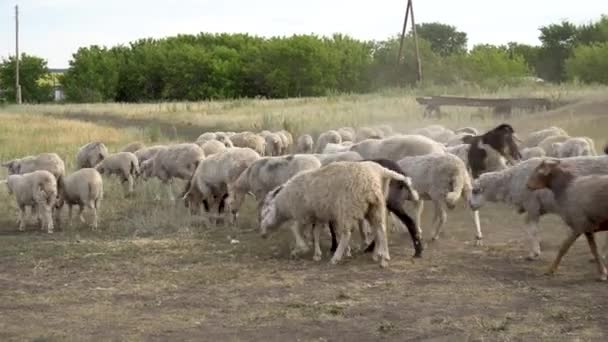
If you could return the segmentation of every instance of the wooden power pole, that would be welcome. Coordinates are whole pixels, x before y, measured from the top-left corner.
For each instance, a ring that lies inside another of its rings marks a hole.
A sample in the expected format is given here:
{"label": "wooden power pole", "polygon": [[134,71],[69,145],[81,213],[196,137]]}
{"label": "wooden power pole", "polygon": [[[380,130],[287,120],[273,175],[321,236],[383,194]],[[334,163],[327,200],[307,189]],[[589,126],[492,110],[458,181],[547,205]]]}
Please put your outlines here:
{"label": "wooden power pole", "polygon": [[15,31],[16,39],[16,52],[15,61],[16,65],[15,72],[15,83],[16,103],[21,105],[22,101],[20,81],[20,61],[19,63],[20,58],[19,51],[19,17],[18,4],[15,7],[15,23],[16,27]]}
{"label": "wooden power pole", "polygon": [[405,16],[401,36],[398,59],[398,63],[400,66],[403,62],[403,49],[405,34],[407,27],[408,21],[408,17],[411,16],[411,27],[414,39],[417,70],[417,82],[420,82],[422,79],[422,72],[421,61],[419,53],[419,49],[417,35],[415,23],[414,12],[412,0],[408,0],[406,8]]}

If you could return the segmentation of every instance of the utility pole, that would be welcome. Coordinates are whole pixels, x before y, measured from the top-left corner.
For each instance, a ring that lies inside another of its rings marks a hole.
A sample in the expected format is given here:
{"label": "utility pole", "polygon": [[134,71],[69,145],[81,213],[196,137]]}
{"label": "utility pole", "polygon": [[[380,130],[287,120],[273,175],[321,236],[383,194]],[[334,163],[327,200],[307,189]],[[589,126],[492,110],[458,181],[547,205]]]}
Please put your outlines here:
{"label": "utility pole", "polygon": [[19,75],[20,77],[20,65],[19,58],[20,60],[19,49],[19,17],[18,4],[15,7],[15,23],[16,27],[15,31],[16,39],[16,54],[15,59],[16,65],[15,72],[16,72],[15,79],[16,104],[21,104],[22,102],[21,89]]}
{"label": "utility pole", "polygon": [[402,31],[401,36],[398,59],[398,63],[400,66],[403,62],[403,49],[405,34],[407,27],[408,22],[408,18],[411,14],[411,26],[414,39],[415,46],[415,50],[417,69],[417,80],[419,83],[422,79],[422,74],[421,59],[420,59],[418,42],[416,29],[415,25],[414,12],[412,0],[408,0],[406,8],[405,17]]}

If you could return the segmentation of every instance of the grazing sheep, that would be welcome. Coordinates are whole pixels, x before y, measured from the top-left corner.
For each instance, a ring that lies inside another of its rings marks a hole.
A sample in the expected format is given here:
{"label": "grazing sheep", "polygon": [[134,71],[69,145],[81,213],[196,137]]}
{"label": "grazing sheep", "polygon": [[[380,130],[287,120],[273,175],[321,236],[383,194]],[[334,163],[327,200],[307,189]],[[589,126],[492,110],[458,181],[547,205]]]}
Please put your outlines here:
{"label": "grazing sheep", "polygon": [[202,134],[196,139],[196,143],[201,144],[202,144],[207,141],[212,140],[217,140],[217,136],[215,133],[211,132],[207,132]]}
{"label": "grazing sheep", "polygon": [[323,150],[328,143],[340,144],[341,142],[341,137],[339,133],[334,130],[330,130],[328,131],[320,134],[317,140],[317,144],[315,149],[315,153],[322,153]]}
{"label": "grazing sheep", "polygon": [[215,140],[216,140],[222,143],[226,148],[230,148],[234,147],[229,135],[227,133],[221,132],[215,132],[216,136]]}
{"label": "grazing sheep", "polygon": [[601,175],[577,176],[567,165],[559,160],[543,160],[533,171],[527,182],[527,186],[530,190],[549,189],[553,194],[559,214],[563,220],[571,229],[569,237],[563,242],[555,259],[548,271],[547,274],[554,274],[558,267],[562,258],[580,235],[585,234],[588,244],[598,266],[601,281],[608,280],[608,271],[598,252],[594,234],[596,232],[608,230],[608,181],[608,175]]}
{"label": "grazing sheep", "polygon": [[95,168],[83,168],[67,176],[62,179],[62,186],[59,187],[58,199],[56,208],[60,211],[66,203],[68,207],[68,219],[71,225],[72,215],[72,208],[75,204],[79,206],[79,217],[82,222],[86,223],[83,214],[84,208],[87,207],[91,210],[93,218],[92,223],[92,229],[97,231],[98,225],[98,220],[97,211],[101,200],[103,196],[103,182],[100,174]]}
{"label": "grazing sheep", "polygon": [[28,173],[39,170],[45,170],[50,172],[58,180],[65,175],[65,165],[62,159],[55,153],[43,153],[36,156],[29,156],[8,161],[2,164],[2,166],[7,168],[8,175]]}
{"label": "grazing sheep", "polygon": [[387,159],[396,161],[408,156],[413,156],[434,153],[445,153],[446,149],[443,145],[429,138],[419,135],[401,135],[380,140],[372,139],[368,139],[355,144],[351,146],[350,150],[359,153],[365,159]]}
{"label": "grazing sheep", "polygon": [[568,135],[564,130],[558,127],[553,126],[546,129],[536,131],[532,133],[523,141],[522,146],[525,147],[534,147],[538,146],[541,141],[548,137],[553,136],[557,136],[561,135],[566,136]]}
{"label": "grazing sheep", "polygon": [[257,152],[261,156],[265,155],[266,147],[266,143],[265,139],[261,136],[250,132],[243,132],[233,135],[230,139],[235,147],[249,148]]}
{"label": "grazing sheep", "polygon": [[[444,154],[431,154],[404,158],[397,162],[402,169],[410,178],[421,199],[432,201],[435,209],[434,223],[435,231],[432,240],[438,239],[442,228],[447,219],[446,209],[453,209],[460,198],[464,197],[467,201],[471,199],[472,191],[471,178],[467,171],[466,166],[462,160],[454,155],[448,153]],[[476,244],[481,245],[483,239],[479,221],[479,215],[477,210],[473,210],[472,215],[474,220]],[[421,215],[423,210],[423,202],[421,201],[416,204],[416,221],[420,230]]]}
{"label": "grazing sheep", "polygon": [[158,152],[167,148],[167,146],[161,145],[155,145],[157,146],[145,147],[135,152],[134,153],[138,160],[141,169],[142,164],[146,161],[155,157]]}
{"label": "grazing sheep", "polygon": [[306,134],[299,137],[296,144],[296,153],[304,154],[308,154],[313,153],[313,149],[314,143],[312,136],[308,134]]}
{"label": "grazing sheep", "polygon": [[139,176],[140,172],[138,158],[132,152],[121,152],[109,155],[102,161],[95,168],[100,174],[117,175],[125,187],[126,196],[132,195],[134,190],[134,179]]}
{"label": "grazing sheep", "polygon": [[226,203],[231,209],[233,216],[236,216],[241,206],[246,194],[250,192],[254,195],[258,203],[258,210],[261,209],[261,205],[267,193],[285,182],[293,176],[301,171],[320,168],[322,163],[313,155],[299,154],[301,155],[291,155],[279,157],[265,157],[255,161],[244,171],[240,175],[234,183],[228,185],[228,197]]}
{"label": "grazing sheep", "polygon": [[120,151],[123,152],[129,152],[133,153],[141,149],[145,148],[145,145],[141,142],[133,142],[123,147]]}
{"label": "grazing sheep", "polygon": [[283,141],[283,151],[279,154],[286,154],[290,152],[294,143],[293,136],[289,131],[283,129],[275,133],[279,135]]}
{"label": "grazing sheep", "polygon": [[[525,213],[525,222],[530,248],[530,252],[526,259],[535,261],[541,254],[538,232],[538,224],[541,216],[548,213],[558,213],[554,197],[551,192],[545,189],[533,191],[527,188],[526,183],[533,171],[544,159],[540,158],[532,158],[502,171],[485,173],[473,182],[473,195],[470,201],[470,206],[474,209],[479,209],[487,202],[501,202],[513,206],[520,213]],[[573,170],[577,176],[582,176],[596,174],[608,174],[608,155],[599,157],[575,157],[561,160]]]}
{"label": "grazing sheep", "polygon": [[6,182],[9,194],[14,193],[19,211],[18,216],[19,231],[24,231],[26,224],[26,207],[31,207],[32,212],[35,210],[42,229],[46,229],[48,234],[53,233],[53,209],[57,196],[58,191],[57,186],[57,180],[53,174],[45,170],[38,170],[32,172],[21,174],[13,174],[8,176],[7,180],[1,182]]}
{"label": "grazing sheep", "polygon": [[109,153],[107,147],[101,142],[91,142],[81,147],[77,153],[76,158],[76,169],[85,168],[91,168],[97,166],[103,159],[107,157]]}
{"label": "grazing sheep", "polygon": [[[182,197],[186,201],[186,205],[194,212],[203,204],[203,208],[207,214],[215,212],[221,216],[225,204],[225,200],[228,195],[228,191],[244,170],[261,157],[256,151],[249,148],[239,148],[235,147],[213,155],[200,162],[188,184],[187,189]],[[232,220],[236,222],[236,214],[233,213]]]}
{"label": "grazing sheep", "polygon": [[372,139],[382,139],[385,135],[380,131],[370,127],[363,127],[358,129],[356,134],[355,137],[355,142],[357,143],[365,140]]}
{"label": "grazing sheep", "polygon": [[329,143],[326,145],[322,152],[322,154],[330,154],[340,152],[346,152],[350,150],[350,148],[353,144],[353,143],[349,141],[350,142],[344,142],[339,144]]}
{"label": "grazing sheep", "polygon": [[559,145],[553,145],[557,143],[562,143],[572,138],[566,135],[557,135],[555,136],[551,136],[544,139],[538,144],[538,147],[541,147],[545,152],[546,156],[551,157],[557,157],[557,152],[554,148],[558,146]]}
{"label": "grazing sheep", "polygon": [[[321,251],[319,247],[320,225],[330,223],[334,226],[340,239],[338,246],[331,260],[332,265],[339,262],[348,246],[352,229],[359,226],[360,222],[366,219],[375,230],[375,243],[374,260],[380,259],[380,266],[386,267],[390,259],[387,239],[385,217],[385,191],[391,179],[406,181],[406,177],[372,162],[336,162],[318,169],[301,172],[269,193],[264,200],[261,213],[261,234],[265,238],[269,230],[279,226],[284,222],[292,219],[301,224],[315,225],[313,231],[313,238],[315,247],[314,260],[321,260]],[[302,250],[309,249],[300,237],[295,241]]]}
{"label": "grazing sheep", "polygon": [[355,134],[355,130],[350,127],[341,127],[343,128],[339,128],[337,131],[341,137],[341,141],[344,142],[348,141],[352,142],[354,140]]}
{"label": "grazing sheep", "polygon": [[347,151],[345,152],[338,152],[330,154],[314,154],[315,157],[319,159],[323,167],[324,166],[334,162],[341,161],[349,161],[354,162],[364,160],[357,152],[351,151]]}
{"label": "grazing sheep", "polygon": [[539,158],[547,156],[545,150],[538,146],[535,147],[531,147],[525,148],[521,150],[522,160],[523,161],[528,160],[532,158]]}
{"label": "grazing sheep", "polygon": [[198,165],[205,157],[204,150],[197,145],[190,143],[172,145],[160,150],[154,157],[144,162],[141,166],[141,172],[145,180],[151,177],[155,177],[161,180],[162,183],[166,185],[169,198],[173,202],[175,199],[172,188],[173,177],[188,181],[191,179]]}
{"label": "grazing sheep", "polygon": [[201,145],[202,150],[203,148],[204,154],[205,156],[209,156],[223,151],[227,149],[227,148],[224,143],[221,142],[217,140],[208,140]]}
{"label": "grazing sheep", "polygon": [[554,143],[552,146],[553,151],[555,151],[556,157],[560,158],[564,158],[582,156],[594,156],[598,154],[595,149],[595,145],[592,139],[585,137],[577,137],[575,138],[571,138],[567,140],[562,143]]}
{"label": "grazing sheep", "polygon": [[284,145],[287,141],[281,138],[279,134],[272,133],[268,133],[263,136],[265,140],[265,151],[264,156],[276,156],[281,155],[284,150],[285,150]]}

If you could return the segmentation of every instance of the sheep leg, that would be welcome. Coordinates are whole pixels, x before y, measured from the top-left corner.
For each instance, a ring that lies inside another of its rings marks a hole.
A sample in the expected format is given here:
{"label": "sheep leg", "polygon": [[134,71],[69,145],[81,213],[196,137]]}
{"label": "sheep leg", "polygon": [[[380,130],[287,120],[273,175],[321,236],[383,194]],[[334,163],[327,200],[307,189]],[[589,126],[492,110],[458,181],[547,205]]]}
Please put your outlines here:
{"label": "sheep leg", "polygon": [[343,256],[347,246],[348,246],[350,242],[350,238],[351,234],[350,229],[346,229],[346,230],[341,232],[340,237],[340,241],[336,250],[330,262],[335,265],[336,264],[341,260]]}
{"label": "sheep leg", "polygon": [[416,212],[416,222],[418,233],[419,236],[422,237],[421,218],[424,207],[424,200],[420,200],[414,203],[414,207]]}
{"label": "sheep leg", "polygon": [[70,204],[68,204],[68,223],[71,228],[72,224],[72,212],[73,214],[72,210],[73,206]]}
{"label": "sheep leg", "polygon": [[79,218],[82,223],[86,223],[86,221],[83,215],[84,210],[85,206],[82,204],[80,205],[79,206]]}
{"label": "sheep leg", "polygon": [[337,240],[335,228],[335,225],[332,223],[334,222],[329,222],[328,226],[330,231],[331,237],[332,242],[330,250],[332,254],[334,254],[336,250],[338,245]]}
{"label": "sheep leg", "polygon": [[52,209],[50,206],[46,205],[39,205],[39,210],[44,210],[44,218],[43,220],[45,227],[46,225],[47,233],[52,235],[54,227],[53,224]]}
{"label": "sheep leg", "polygon": [[18,219],[17,219],[19,226],[18,225],[18,230],[22,232],[25,231],[25,221],[26,207],[24,206],[19,206],[18,215]]}
{"label": "sheep leg", "polygon": [[313,235],[314,252],[313,259],[315,261],[320,261],[322,257],[322,252],[320,246],[320,236],[321,230],[322,228],[318,225],[320,224],[313,224]]}
{"label": "sheep leg", "polygon": [[93,201],[89,203],[89,207],[92,213],[93,218],[92,223],[92,230],[96,231],[98,227],[97,205],[97,201]]}
{"label": "sheep leg", "polygon": [[394,204],[389,201],[387,204],[387,208],[401,221],[403,225],[405,225],[412,239],[415,252],[414,257],[421,257],[422,252],[424,248],[422,244],[421,237],[415,222],[413,220],[404,210],[403,206]]}
{"label": "sheep leg", "polygon": [[476,232],[476,238],[475,245],[478,246],[482,246],[483,244],[483,238],[480,225],[479,211],[477,210],[473,210],[475,211],[471,211],[471,212],[475,226]]}
{"label": "sheep leg", "polygon": [[435,212],[434,224],[435,226],[435,233],[432,239],[434,241],[438,239],[440,235],[441,231],[442,228],[447,220],[446,204],[442,200],[441,202],[437,201],[433,201]]}
{"label": "sheep leg", "polygon": [[362,250],[367,251],[368,247],[374,244],[375,240],[369,241],[369,236],[365,230],[365,221],[363,220],[358,223],[362,246]]}
{"label": "sheep leg", "polygon": [[308,252],[309,248],[305,241],[304,240],[301,235],[301,224],[298,222],[291,225],[290,224],[290,228],[295,239],[295,247],[292,251],[291,253],[292,257],[294,257],[301,253],[305,253]]}
{"label": "sheep leg", "polygon": [[534,220],[528,216],[526,218],[526,232],[528,233],[528,237],[530,245],[530,254],[525,258],[530,261],[535,260],[539,258],[541,253],[540,247],[540,243],[538,235],[538,220]]}
{"label": "sheep leg", "polygon": [[608,280],[608,271],[598,251],[596,242],[594,237],[594,233],[588,231],[585,235],[587,239],[588,244],[592,254],[597,262],[598,270],[600,276],[599,280],[604,281]]}
{"label": "sheep leg", "polygon": [[558,253],[558,254],[555,259],[551,266],[546,273],[548,275],[553,275],[557,269],[564,255],[565,255],[572,245],[581,234],[575,232],[571,232],[570,236],[566,238],[563,242]]}
{"label": "sheep leg", "polygon": [[167,192],[169,200],[171,201],[175,201],[175,197],[172,188],[172,184],[171,180],[169,180],[164,182],[167,188]]}

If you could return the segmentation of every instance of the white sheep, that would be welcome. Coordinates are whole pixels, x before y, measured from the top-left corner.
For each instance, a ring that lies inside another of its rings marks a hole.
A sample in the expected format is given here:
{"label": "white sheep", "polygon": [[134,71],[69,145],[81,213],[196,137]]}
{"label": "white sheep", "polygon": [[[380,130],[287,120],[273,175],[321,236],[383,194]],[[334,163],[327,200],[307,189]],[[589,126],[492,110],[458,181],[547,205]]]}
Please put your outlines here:
{"label": "white sheep", "polygon": [[552,148],[558,158],[564,158],[582,156],[596,156],[597,154],[593,140],[587,137],[576,137],[574,138],[570,138],[563,142],[558,142],[553,144]]}
{"label": "white sheep", "polygon": [[200,145],[204,152],[204,156],[209,156],[223,151],[227,149],[227,148],[224,143],[214,139],[215,140],[210,140],[206,141],[201,145]]}
{"label": "white sheep", "polygon": [[126,196],[132,195],[134,190],[134,181],[140,174],[140,170],[138,160],[134,153],[128,152],[121,152],[109,155],[94,168],[101,174],[115,175],[119,177],[125,188]]}
{"label": "white sheep", "polygon": [[250,132],[242,132],[234,135],[230,137],[230,139],[235,147],[249,148],[255,151],[262,156],[265,154],[266,148],[266,143],[265,139],[261,136]]}
{"label": "white sheep", "polygon": [[348,151],[344,152],[338,152],[330,154],[313,154],[321,162],[322,166],[324,166],[334,162],[341,161],[351,161],[351,162],[364,160],[359,153],[352,151]]}
{"label": "white sheep", "polygon": [[216,133],[211,132],[207,132],[202,134],[196,139],[196,143],[198,144],[201,144],[207,141],[212,140],[216,140],[217,138],[217,137]]}
{"label": "white sheep", "polygon": [[337,131],[333,130],[329,130],[320,134],[317,140],[317,144],[315,148],[315,153],[321,153],[325,147],[328,143],[333,143],[338,144],[342,142],[341,137],[339,133]]}
{"label": "white sheep", "polygon": [[354,141],[357,143],[365,140],[372,139],[380,139],[384,138],[384,133],[381,131],[377,129],[370,127],[362,127],[357,130]]}
{"label": "white sheep", "polygon": [[152,158],[144,162],[141,166],[141,173],[145,179],[152,177],[158,178],[162,183],[166,185],[168,196],[171,201],[175,200],[172,188],[173,179],[176,178],[188,181],[191,179],[198,165],[205,157],[204,151],[197,144],[183,143],[168,146],[160,151]]}
{"label": "white sheep", "polygon": [[158,152],[167,148],[167,146],[161,145],[154,145],[156,146],[145,147],[133,153],[137,157],[140,168],[144,162],[155,157]]}
{"label": "white sheep", "polygon": [[[375,249],[373,254],[374,260],[380,259],[380,266],[386,267],[390,258],[387,240],[385,216],[386,212],[385,201],[385,192],[391,179],[406,181],[406,177],[383,167],[374,162],[336,162],[318,169],[301,172],[269,193],[264,200],[261,213],[261,233],[264,238],[270,230],[289,220],[295,220],[301,225],[314,225],[313,234],[315,249],[314,260],[321,260],[321,251],[319,247],[320,229],[323,224],[333,223],[340,240],[337,249],[330,262],[334,264],[340,261],[349,243],[352,229],[358,227],[363,220],[367,220],[375,230]],[[296,246],[303,251],[309,249],[301,238],[296,236]]]}
{"label": "white sheep", "polygon": [[313,149],[314,143],[312,136],[308,134],[304,134],[297,139],[296,148],[296,153],[313,153]]}
{"label": "white sheep", "polygon": [[123,147],[120,151],[123,152],[128,152],[135,153],[135,152],[144,148],[145,148],[145,144],[141,142],[133,142]]}
{"label": "white sheep", "polygon": [[533,158],[539,158],[547,156],[545,150],[538,146],[535,147],[528,147],[521,150],[522,160],[523,161]]}
{"label": "white sheep", "polygon": [[81,147],[78,151],[76,157],[76,169],[85,168],[89,168],[94,167],[102,161],[109,153],[107,147],[101,142],[91,142]]}
{"label": "white sheep", "polygon": [[339,144],[329,143],[326,145],[322,152],[322,154],[331,154],[339,152],[346,152],[350,150],[350,147],[354,144],[350,141],[346,141],[348,142],[343,142]]}
{"label": "white sheep", "polygon": [[446,153],[445,146],[429,138],[419,135],[404,135],[400,136],[396,136],[380,140],[378,139],[368,139],[355,144],[351,146],[350,151],[354,151],[358,153],[365,159],[387,159],[396,161],[408,156],[413,156],[434,153]]}
{"label": "white sheep", "polygon": [[7,168],[8,175],[28,173],[39,170],[45,170],[50,172],[58,180],[65,175],[65,165],[62,159],[55,153],[43,153],[36,156],[29,156],[8,161],[2,164],[2,166]]}
{"label": "white sheep", "polygon": [[464,134],[475,135],[473,136],[479,135],[479,131],[476,128],[472,127],[464,127],[455,130],[454,133],[458,135],[459,134]]}
{"label": "white sheep", "polygon": [[261,205],[267,193],[285,182],[297,173],[306,170],[321,168],[321,162],[314,155],[302,154],[291,155],[278,157],[264,157],[253,162],[228,188],[228,197],[226,203],[230,208],[234,216],[238,213],[246,194],[251,193],[254,195],[258,203],[258,210],[261,209]]}
{"label": "white sheep", "polygon": [[281,155],[284,150],[286,150],[285,145],[288,143],[284,134],[282,139],[281,135],[274,133],[270,133],[270,132],[263,135],[265,142],[265,149],[264,156],[276,156]]}
{"label": "white sheep", "polygon": [[60,212],[65,203],[68,207],[68,219],[71,225],[72,215],[72,208],[75,204],[79,206],[79,217],[82,222],[87,223],[82,214],[86,206],[92,213],[93,218],[91,226],[94,231],[98,228],[98,218],[97,211],[99,208],[99,203],[103,197],[103,181],[99,172],[93,168],[83,168],[67,176],[62,178],[62,184],[59,188],[58,199],[56,207]]}
{"label": "white sheep", "polygon": [[533,132],[522,142],[522,147],[534,147],[538,146],[541,141],[548,137],[553,136],[557,136],[561,135],[565,136],[569,135],[564,130],[558,127],[553,126],[548,128],[541,130]]}
{"label": "white sheep", "polygon": [[24,231],[26,223],[26,207],[30,207],[33,213],[36,210],[38,219],[41,225],[41,229],[46,229],[49,234],[53,232],[53,210],[57,196],[58,191],[57,186],[57,180],[53,174],[45,170],[38,170],[29,173],[9,175],[6,181],[9,194],[15,194],[18,210],[18,222],[20,231]]}
{"label": "white sheep", "polygon": [[566,135],[555,135],[546,138],[541,141],[538,145],[538,147],[541,147],[545,152],[546,156],[551,157],[557,157],[557,152],[554,148],[559,146],[554,144],[558,143],[562,143],[572,138]]}
{"label": "white sheep", "polygon": [[[435,211],[434,222],[435,230],[432,240],[438,239],[442,228],[447,219],[446,209],[453,209],[459,199],[463,196],[468,202],[472,194],[471,178],[463,161],[456,156],[449,153],[443,154],[434,153],[420,156],[408,157],[402,159],[397,162],[404,172],[411,178],[413,186],[418,192],[421,199],[432,201]],[[483,239],[477,210],[473,210],[472,215],[475,227],[476,244],[481,245]],[[421,216],[423,209],[423,201],[415,202],[417,227],[421,232]]]}
{"label": "white sheep", "polygon": [[[501,171],[485,173],[473,182],[473,195],[469,203],[473,209],[479,209],[487,202],[501,202],[512,206],[520,213],[525,213],[525,222],[530,248],[530,252],[526,259],[532,260],[537,259],[541,253],[538,232],[538,224],[541,216],[548,213],[558,213],[555,200],[551,192],[547,190],[540,190],[532,191],[526,187],[526,183],[533,171],[545,158],[533,158]],[[562,159],[563,163],[571,168],[577,176],[596,174],[608,174],[608,156],[599,156],[597,157],[577,157]]]}
{"label": "white sheep", "polygon": [[[187,189],[183,197],[189,207],[194,211],[202,203],[207,214],[217,212],[218,216],[222,214],[225,199],[228,195],[228,190],[241,174],[245,170],[254,162],[261,157],[254,149],[234,147],[213,155],[200,162],[189,182]],[[232,221],[236,223],[236,213],[233,212]]]}
{"label": "white sheep", "polygon": [[343,142],[350,141],[350,142],[354,141],[355,135],[355,131],[353,128],[349,127],[343,127],[336,130],[340,135],[341,137],[341,141]]}
{"label": "white sheep", "polygon": [[283,142],[283,149],[280,153],[280,155],[289,153],[291,150],[294,143],[293,136],[290,132],[284,129],[276,132],[274,132],[280,136]]}

